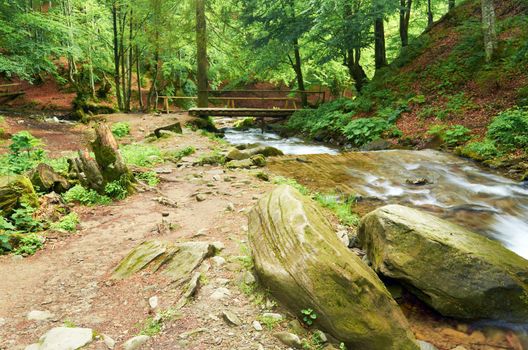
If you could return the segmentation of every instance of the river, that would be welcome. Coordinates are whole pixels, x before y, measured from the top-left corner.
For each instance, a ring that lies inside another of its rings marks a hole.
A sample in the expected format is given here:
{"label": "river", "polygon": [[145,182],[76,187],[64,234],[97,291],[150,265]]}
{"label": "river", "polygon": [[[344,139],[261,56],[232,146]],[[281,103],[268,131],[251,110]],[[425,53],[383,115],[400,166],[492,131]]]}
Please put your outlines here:
{"label": "river", "polygon": [[396,203],[422,209],[501,242],[507,247],[521,256],[528,259],[528,187],[523,184],[515,182],[489,170],[482,169],[472,162],[446,153],[432,150],[415,151],[397,150],[370,152],[352,152],[340,153],[337,149],[323,145],[311,144],[297,138],[283,138],[276,134],[268,132],[262,133],[256,129],[244,132],[227,129],[226,140],[233,144],[258,143],[275,147],[283,151],[286,155],[269,160],[269,167],[274,173],[293,178],[312,189],[342,195],[355,196],[358,202],[358,212],[364,212],[386,204]]}

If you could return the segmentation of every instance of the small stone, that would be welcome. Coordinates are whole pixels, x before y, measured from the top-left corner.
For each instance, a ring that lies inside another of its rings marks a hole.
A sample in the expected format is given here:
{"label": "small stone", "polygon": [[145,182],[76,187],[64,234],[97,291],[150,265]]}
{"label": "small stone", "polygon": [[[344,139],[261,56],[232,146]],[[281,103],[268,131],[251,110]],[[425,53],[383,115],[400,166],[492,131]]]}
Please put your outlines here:
{"label": "small stone", "polygon": [[141,335],[132,338],[126,341],[123,346],[124,350],[133,350],[140,349],[150,338],[151,337],[145,335]]}
{"label": "small stone", "polygon": [[468,350],[463,346],[458,346],[452,349],[453,350]]}
{"label": "small stone", "polygon": [[25,258],[21,255],[14,255],[10,258],[14,261],[21,261]]}
{"label": "small stone", "polygon": [[102,334],[102,339],[105,344],[107,347],[107,348],[111,350],[114,349],[116,342],[109,336],[105,334]]}
{"label": "small stone", "polygon": [[214,300],[220,300],[225,299],[225,298],[230,296],[231,294],[229,290],[226,288],[222,287],[217,289],[211,294],[210,298]]}
{"label": "small stone", "polygon": [[256,279],[254,275],[249,271],[245,271],[242,275],[239,282],[249,285],[256,283]]}
{"label": "small stone", "polygon": [[238,316],[232,312],[228,311],[223,311],[222,314],[223,319],[225,320],[228,325],[235,326],[239,326],[243,323],[242,322]]}
{"label": "small stone", "polygon": [[223,257],[219,256],[215,256],[210,259],[215,263],[215,265],[219,267],[225,264],[226,262],[226,261]]}
{"label": "small stone", "polygon": [[206,196],[205,195],[200,193],[201,194],[197,194],[196,196],[196,200],[199,202],[202,202],[206,200]]}
{"label": "small stone", "polygon": [[53,317],[54,315],[47,311],[31,310],[27,315],[27,319],[29,320],[40,321],[44,321]]}
{"label": "small stone", "polygon": [[265,318],[270,319],[274,321],[281,321],[283,320],[283,316],[281,314],[275,313],[263,313],[262,317],[263,316]]}
{"label": "small stone", "polygon": [[252,323],[253,328],[257,331],[262,331],[263,329],[263,328],[260,322],[256,320]]}
{"label": "small stone", "polygon": [[226,206],[226,211],[230,212],[234,212],[235,210],[235,205],[232,203],[228,203],[227,208]]}
{"label": "small stone", "polygon": [[159,303],[159,298],[156,296],[152,296],[154,297],[149,298],[148,302],[152,310],[156,309],[158,307]]}
{"label": "small stone", "polygon": [[6,320],[4,318],[0,318],[0,327],[6,324]]}
{"label": "small stone", "polygon": [[170,216],[170,213],[168,212],[162,212],[162,217],[166,217]]}
{"label": "small stone", "polygon": [[36,343],[25,347],[24,350],[40,350],[40,344]]}
{"label": "small stone", "polygon": [[435,346],[429,343],[424,341],[419,340],[417,341],[420,348],[420,350],[438,350]]}
{"label": "small stone", "polygon": [[300,339],[297,335],[287,332],[279,332],[274,334],[274,338],[275,337],[284,344],[291,347],[296,348],[302,348],[302,344]]}
{"label": "small stone", "polygon": [[264,346],[263,345],[259,343],[257,346],[257,350],[265,350]]}

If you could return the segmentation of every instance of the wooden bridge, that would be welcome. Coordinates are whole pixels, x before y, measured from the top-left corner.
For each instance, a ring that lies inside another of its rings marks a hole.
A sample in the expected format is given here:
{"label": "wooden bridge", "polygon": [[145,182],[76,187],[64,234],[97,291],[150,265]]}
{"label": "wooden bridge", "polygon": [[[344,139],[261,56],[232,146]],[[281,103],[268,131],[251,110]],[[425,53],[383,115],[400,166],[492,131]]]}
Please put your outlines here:
{"label": "wooden bridge", "polygon": [[[305,94],[312,97],[313,102],[318,104],[325,102],[326,95],[324,91],[313,92],[311,91],[292,91],[270,90],[226,90],[222,91],[209,91],[209,101],[215,107],[201,108],[189,108],[189,114],[200,117],[216,116],[227,117],[245,117],[249,116],[257,118],[286,118],[290,116],[299,109],[300,101],[300,97],[291,97],[292,93],[300,96],[300,94]],[[163,102],[163,111],[170,114],[170,102],[183,101],[193,101],[197,100],[197,96],[159,96],[157,102],[160,98]],[[279,97],[275,96],[271,97],[255,96],[216,96],[214,95],[225,94],[259,94],[268,93],[275,94],[279,93],[289,95]],[[272,108],[259,108],[249,107],[246,105],[260,102],[261,104],[272,105]],[[219,104],[223,104],[223,107],[218,107]],[[246,106],[239,107],[241,104]]]}
{"label": "wooden bridge", "polygon": [[22,84],[3,84],[5,85],[0,85],[0,103],[4,103],[14,99],[25,94],[25,92],[19,90],[18,87]]}

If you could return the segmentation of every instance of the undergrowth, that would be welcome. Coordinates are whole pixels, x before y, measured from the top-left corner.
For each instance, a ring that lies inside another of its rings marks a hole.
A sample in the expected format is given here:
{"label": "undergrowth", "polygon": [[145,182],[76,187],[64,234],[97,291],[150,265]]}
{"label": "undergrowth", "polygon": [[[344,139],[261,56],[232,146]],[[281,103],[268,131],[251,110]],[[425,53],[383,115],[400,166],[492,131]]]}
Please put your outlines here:
{"label": "undergrowth", "polygon": [[85,188],[81,185],[76,185],[63,194],[63,199],[68,203],[79,203],[83,205],[91,206],[96,205],[104,205],[112,203],[110,197],[103,195],[101,195],[94,190]]}

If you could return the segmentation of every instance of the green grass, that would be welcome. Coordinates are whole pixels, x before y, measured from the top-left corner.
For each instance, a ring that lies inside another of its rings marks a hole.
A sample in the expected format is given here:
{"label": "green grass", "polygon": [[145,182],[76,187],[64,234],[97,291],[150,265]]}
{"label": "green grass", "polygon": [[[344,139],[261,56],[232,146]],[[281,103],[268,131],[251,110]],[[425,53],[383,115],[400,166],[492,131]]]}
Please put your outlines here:
{"label": "green grass", "polygon": [[130,134],[130,124],[125,122],[119,122],[112,125],[111,130],[113,135],[118,138],[122,138]]}
{"label": "green grass", "polygon": [[133,165],[143,167],[147,167],[154,166],[163,162],[164,161],[162,151],[156,146],[133,143],[134,144],[125,145],[120,147],[120,151],[122,155],[125,162],[129,165]]}

